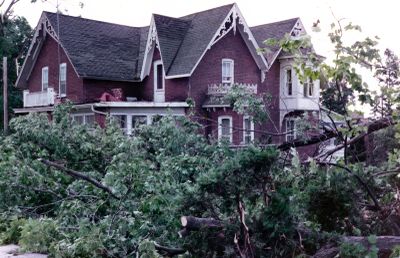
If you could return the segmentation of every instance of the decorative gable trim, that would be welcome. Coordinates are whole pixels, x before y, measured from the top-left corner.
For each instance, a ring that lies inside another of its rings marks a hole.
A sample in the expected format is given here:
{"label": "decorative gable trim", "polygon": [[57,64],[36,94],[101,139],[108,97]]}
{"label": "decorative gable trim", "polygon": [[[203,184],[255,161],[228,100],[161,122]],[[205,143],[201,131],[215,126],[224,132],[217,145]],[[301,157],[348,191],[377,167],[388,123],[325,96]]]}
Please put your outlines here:
{"label": "decorative gable trim", "polygon": [[[305,30],[305,28],[300,19],[299,17],[296,22],[292,29],[291,28],[290,35],[293,37],[299,37],[307,34]],[[274,63],[281,52],[282,50],[282,48],[280,48],[276,53],[272,59],[269,68],[274,64]]]}
{"label": "decorative gable trim", "polygon": [[[235,34],[239,31],[245,42],[253,58],[264,75],[268,69],[269,65],[264,55],[257,50],[260,48],[244,18],[237,5],[238,4],[234,4],[207,46],[198,60],[189,73],[185,74],[171,75],[172,76],[166,75],[165,79],[171,79],[187,77],[191,76],[209,49],[232,30]],[[152,16],[151,23],[149,27],[149,31],[145,50],[143,64],[141,68],[140,80],[144,80],[145,77],[149,75],[151,68],[151,63],[155,47],[159,48],[161,59],[162,61],[162,51],[160,46],[155,23],[154,16]]]}
{"label": "decorative gable trim", "polygon": [[[208,50],[228,33],[233,30],[235,34],[238,29],[238,23],[243,26],[243,32],[239,28],[239,30],[249,49],[254,59],[261,70],[267,70],[268,66],[268,62],[267,61],[261,52],[258,52],[259,47],[253,35],[244,18],[237,5],[238,4],[234,4],[231,10],[226,17],[214,35],[212,39],[195,65],[191,70],[190,74],[180,76],[166,77],[168,79],[173,78],[177,78],[191,76]],[[243,34],[247,34],[247,40],[245,35]],[[250,41],[251,45],[247,43]]]}
{"label": "decorative gable trim", "polygon": [[141,70],[140,79],[141,81],[147,76],[150,74],[152,60],[155,48],[159,50],[162,63],[164,64],[161,51],[155,23],[154,16],[154,14],[151,19],[151,24],[150,22],[148,37],[146,45],[143,63]]}
{"label": "decorative gable trim", "polygon": [[[76,70],[70,58],[68,53],[62,44],[56,31],[50,22],[45,13],[43,13],[36,27],[35,32],[23,64],[15,84],[17,88],[20,83],[21,78],[26,68],[28,60],[32,61],[29,71],[26,75],[27,80],[30,76],[32,71],[35,65],[41,49],[43,45],[47,35],[50,35],[61,47],[66,55],[74,70],[78,77],[80,77]],[[37,44],[35,49],[35,44]],[[40,33],[44,33],[41,35]]]}

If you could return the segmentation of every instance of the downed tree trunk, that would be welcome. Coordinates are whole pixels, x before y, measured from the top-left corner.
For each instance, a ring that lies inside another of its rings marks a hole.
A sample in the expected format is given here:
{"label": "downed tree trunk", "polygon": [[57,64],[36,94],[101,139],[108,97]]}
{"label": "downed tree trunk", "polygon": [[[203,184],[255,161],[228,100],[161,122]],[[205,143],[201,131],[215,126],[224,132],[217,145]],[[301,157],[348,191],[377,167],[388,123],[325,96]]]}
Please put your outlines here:
{"label": "downed tree trunk", "polygon": [[165,254],[172,257],[173,256],[181,254],[183,254],[187,251],[181,248],[175,248],[162,246],[156,243],[154,243],[155,249],[159,252],[163,254]]}
{"label": "downed tree trunk", "polygon": [[[375,245],[379,250],[379,257],[388,257],[392,251],[394,247],[400,245],[400,236],[378,236],[377,241]],[[331,245],[327,245],[319,250],[312,258],[332,258],[336,256],[339,252],[339,247],[335,247]],[[367,237],[362,237],[350,236],[348,237],[343,237],[341,240],[342,243],[358,244],[363,245],[367,249],[372,246],[369,242]]]}
{"label": "downed tree trunk", "polygon": [[202,228],[222,228],[223,226],[223,222],[212,218],[200,218],[192,216],[182,216],[181,218],[181,222],[182,226],[188,230],[198,230]]}

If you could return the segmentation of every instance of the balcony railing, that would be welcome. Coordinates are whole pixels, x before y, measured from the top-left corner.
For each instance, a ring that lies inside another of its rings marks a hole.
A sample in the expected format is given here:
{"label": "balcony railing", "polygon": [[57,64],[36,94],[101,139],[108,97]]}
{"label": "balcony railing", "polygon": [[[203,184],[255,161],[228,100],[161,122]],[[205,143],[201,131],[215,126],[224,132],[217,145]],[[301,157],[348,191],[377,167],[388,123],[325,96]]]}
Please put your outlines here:
{"label": "balcony railing", "polygon": [[24,107],[34,107],[47,106],[54,105],[55,98],[56,94],[53,88],[49,88],[45,91],[35,92],[29,92],[29,90],[25,90],[23,93],[23,101]]}
{"label": "balcony railing", "polygon": [[[233,85],[225,84],[212,84],[208,86],[208,95],[222,95],[226,94],[232,89]],[[239,83],[235,83],[234,86],[248,90],[248,92],[253,94],[257,94],[257,84],[251,84]]]}

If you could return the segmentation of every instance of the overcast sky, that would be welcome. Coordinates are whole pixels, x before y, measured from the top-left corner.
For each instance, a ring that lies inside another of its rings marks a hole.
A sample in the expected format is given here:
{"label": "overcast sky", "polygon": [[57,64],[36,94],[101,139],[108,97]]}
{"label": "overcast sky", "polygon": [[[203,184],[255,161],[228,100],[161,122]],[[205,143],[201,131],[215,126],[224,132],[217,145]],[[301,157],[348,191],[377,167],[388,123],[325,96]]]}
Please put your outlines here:
{"label": "overcast sky", "polygon": [[[327,35],[331,23],[335,20],[334,16],[338,19],[343,19],[342,23],[352,22],[362,27],[364,36],[379,36],[381,49],[390,48],[400,55],[400,38],[399,34],[400,8],[400,2],[396,0],[382,0],[378,1],[366,0],[235,0],[250,27],[251,26],[282,20],[295,17],[300,17],[307,31],[311,35],[314,46],[318,53],[329,58],[332,54],[331,47]],[[219,6],[232,3],[230,0],[59,0],[62,12],[72,15],[79,15],[86,18],[134,26],[142,26],[149,25],[152,12],[173,17],[177,17]],[[56,0],[48,0],[47,4],[40,1],[32,5],[29,0],[23,0],[15,7],[15,14],[25,16],[33,27],[37,24],[42,11],[55,11]],[[318,33],[312,32],[310,27],[319,18],[322,31]],[[371,86],[376,82],[363,73],[365,78]],[[80,1],[84,3],[83,10],[79,6]]]}

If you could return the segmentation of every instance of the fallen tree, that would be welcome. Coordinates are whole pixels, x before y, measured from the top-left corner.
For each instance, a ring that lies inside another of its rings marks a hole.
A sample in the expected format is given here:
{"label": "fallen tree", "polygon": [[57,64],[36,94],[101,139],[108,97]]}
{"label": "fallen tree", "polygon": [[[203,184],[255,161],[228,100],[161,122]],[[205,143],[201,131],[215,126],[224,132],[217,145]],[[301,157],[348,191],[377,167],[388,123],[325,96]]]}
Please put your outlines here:
{"label": "fallen tree", "polygon": [[[395,247],[400,245],[400,236],[377,236],[376,239],[376,243],[372,244],[379,250],[379,257],[389,257]],[[337,257],[340,251],[340,247],[336,244],[328,244],[321,248],[316,254],[311,257],[315,258],[332,258]],[[369,242],[368,237],[349,236],[341,238],[340,243],[345,243],[363,246],[367,251],[373,245]]]}

